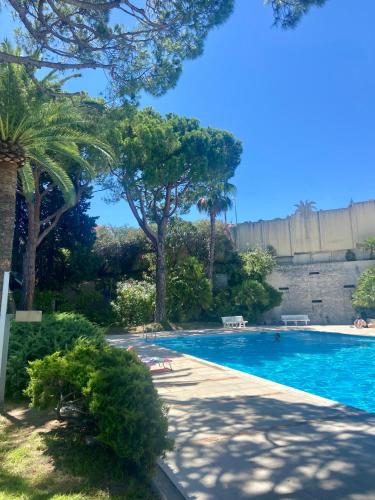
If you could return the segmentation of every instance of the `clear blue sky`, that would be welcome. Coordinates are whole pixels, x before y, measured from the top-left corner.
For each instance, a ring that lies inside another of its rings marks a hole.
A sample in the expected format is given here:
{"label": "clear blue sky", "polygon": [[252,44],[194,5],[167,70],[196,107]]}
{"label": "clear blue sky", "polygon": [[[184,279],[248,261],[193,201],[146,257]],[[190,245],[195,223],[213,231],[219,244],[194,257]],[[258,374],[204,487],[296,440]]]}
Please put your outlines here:
{"label": "clear blue sky", "polygon": [[[209,35],[203,56],[197,60],[186,62],[183,74],[176,88],[157,99],[145,95],[141,102],[142,106],[151,105],[162,113],[171,112],[198,118],[202,124],[229,130],[243,141],[244,153],[234,181],[237,186],[237,209],[239,221],[265,219],[285,216],[293,211],[293,205],[301,199],[315,200],[320,209],[348,206],[350,199],[358,201],[374,198],[375,182],[375,4],[374,0],[328,0],[324,8],[312,10],[293,31],[285,31],[272,27],[271,9],[264,7],[262,0],[237,0],[234,13],[228,21]],[[97,193],[92,204],[92,215],[100,215],[99,223],[136,224],[125,204],[107,205],[102,199],[103,193]],[[94,95],[105,89],[106,77],[98,71],[86,75],[79,81],[74,82],[75,88],[84,88]],[[200,217],[194,212],[189,218]],[[232,213],[228,219],[235,220]]]}

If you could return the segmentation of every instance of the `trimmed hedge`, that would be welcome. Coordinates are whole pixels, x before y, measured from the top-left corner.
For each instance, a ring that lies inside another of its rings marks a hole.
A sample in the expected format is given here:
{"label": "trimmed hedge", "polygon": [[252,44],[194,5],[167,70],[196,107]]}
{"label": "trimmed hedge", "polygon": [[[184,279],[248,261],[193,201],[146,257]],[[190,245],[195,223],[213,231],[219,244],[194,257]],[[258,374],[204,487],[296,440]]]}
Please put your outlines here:
{"label": "trimmed hedge", "polygon": [[27,372],[28,362],[41,358],[56,351],[65,352],[73,347],[78,338],[91,338],[100,343],[104,343],[104,335],[101,329],[79,314],[69,313],[60,313],[51,315],[45,315],[41,323],[12,323],[9,345],[9,354],[7,368],[6,396],[16,399],[22,397],[29,380]]}

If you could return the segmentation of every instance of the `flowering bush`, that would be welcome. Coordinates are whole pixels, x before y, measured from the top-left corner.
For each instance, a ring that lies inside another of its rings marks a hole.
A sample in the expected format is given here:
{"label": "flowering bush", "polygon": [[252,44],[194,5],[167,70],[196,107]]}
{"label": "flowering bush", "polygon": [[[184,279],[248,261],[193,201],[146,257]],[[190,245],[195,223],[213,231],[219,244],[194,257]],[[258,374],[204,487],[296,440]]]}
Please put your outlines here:
{"label": "flowering bush", "polygon": [[128,281],[119,283],[117,287],[117,298],[112,303],[113,308],[116,315],[117,322],[123,326],[128,327],[149,323],[153,320],[155,305],[155,285],[147,281],[143,281],[128,280]]}

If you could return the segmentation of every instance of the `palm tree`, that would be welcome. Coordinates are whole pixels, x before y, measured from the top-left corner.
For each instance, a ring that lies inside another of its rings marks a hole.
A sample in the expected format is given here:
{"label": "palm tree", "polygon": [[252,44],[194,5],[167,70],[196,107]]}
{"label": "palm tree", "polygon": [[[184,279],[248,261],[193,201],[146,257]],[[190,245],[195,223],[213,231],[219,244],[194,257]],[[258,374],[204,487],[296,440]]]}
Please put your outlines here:
{"label": "palm tree", "polygon": [[295,214],[305,216],[309,215],[315,211],[316,211],[316,202],[307,200],[303,201],[301,200],[299,203],[294,205],[296,207]]}
{"label": "palm tree", "polygon": [[375,251],[375,237],[369,237],[359,245],[362,248],[370,252],[370,259],[374,259]]}
{"label": "palm tree", "polygon": [[213,285],[213,273],[215,257],[216,237],[216,219],[219,214],[224,212],[225,213],[232,207],[233,201],[233,196],[237,190],[234,185],[226,181],[216,182],[208,186],[206,195],[199,199],[197,205],[199,211],[208,213],[210,220],[210,233],[209,252],[207,276]]}
{"label": "palm tree", "polygon": [[85,121],[81,111],[68,100],[46,102],[39,94],[32,82],[25,68],[4,63],[0,68],[0,174],[1,178],[0,189],[0,286],[2,285],[3,273],[11,269],[11,258],[15,213],[15,200],[18,176],[23,187],[23,191],[31,203],[35,193],[34,175],[35,169],[44,172],[61,189],[68,203],[74,204],[74,191],[72,183],[65,168],[66,162],[74,162],[93,174],[93,168],[81,153],[82,148],[93,147],[108,155],[109,149],[101,141],[84,131]]}
{"label": "palm tree", "polygon": [[310,240],[311,236],[311,232],[309,230],[309,218],[316,210],[316,202],[307,200],[303,201],[302,199],[299,203],[294,205],[296,207],[295,214],[300,216],[303,218],[303,222],[305,237],[306,240]]}

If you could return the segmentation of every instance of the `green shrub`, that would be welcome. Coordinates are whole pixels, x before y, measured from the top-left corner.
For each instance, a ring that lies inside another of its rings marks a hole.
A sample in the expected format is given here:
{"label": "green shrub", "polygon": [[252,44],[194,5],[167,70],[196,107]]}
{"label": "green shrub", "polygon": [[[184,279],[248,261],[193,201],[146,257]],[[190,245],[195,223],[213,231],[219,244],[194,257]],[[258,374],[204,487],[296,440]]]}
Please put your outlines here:
{"label": "green shrub", "polygon": [[168,318],[174,321],[188,321],[200,319],[202,312],[210,307],[211,301],[211,289],[209,281],[206,277],[203,266],[195,257],[187,257],[183,263],[177,266],[168,274],[167,289],[167,306]]}
{"label": "green shrub", "polygon": [[59,310],[67,312],[75,312],[83,315],[91,321],[100,325],[110,325],[114,323],[116,318],[112,307],[110,303],[99,291],[93,290],[78,290],[70,299],[67,295],[63,296],[62,302],[59,305]]}
{"label": "green shrub", "polygon": [[355,291],[353,295],[353,303],[354,307],[358,308],[371,309],[375,308],[375,267],[371,267],[362,273],[360,277]]}
{"label": "green shrub", "polygon": [[[81,433],[88,429],[90,433],[94,432],[98,440],[113,449],[118,456],[135,465],[142,471],[150,472],[156,461],[171,445],[167,437],[167,420],[166,411],[153,385],[149,370],[137,357],[135,353],[104,345],[99,346],[89,340],[79,340],[73,349],[64,355],[56,353],[31,363],[29,368],[30,382],[26,392],[31,399],[32,406],[39,408],[61,408],[65,405],[70,408],[76,408],[78,414],[85,417],[76,419],[74,423]],[[91,426],[87,426],[87,419],[91,420]]]}
{"label": "green shrub", "polygon": [[357,259],[355,252],[352,250],[348,249],[345,254],[345,259],[348,261],[356,261]]}
{"label": "green shrub", "polygon": [[45,313],[51,313],[55,312],[56,308],[56,303],[60,298],[60,293],[52,291],[41,291],[37,289],[35,290],[34,305],[34,309],[41,310]]}
{"label": "green shrub", "polygon": [[155,306],[155,285],[147,281],[138,281],[131,280],[117,284],[117,299],[111,303],[117,318],[117,322],[123,326],[128,327],[140,325],[149,323],[153,321]]}
{"label": "green shrub", "polygon": [[266,278],[272,271],[276,264],[275,257],[271,254],[269,250],[255,249],[250,251],[240,254],[227,264],[225,270],[228,277],[228,286],[215,291],[213,299],[213,306],[207,317],[209,319],[217,319],[221,316],[242,315],[250,322],[258,321],[263,313],[281,304],[282,297],[281,293],[275,289],[266,282]]}
{"label": "green shrub", "polygon": [[264,280],[266,276],[270,274],[276,265],[276,261],[274,256],[267,250],[256,248],[252,250],[241,254],[240,255],[243,265],[243,271],[249,279],[261,281]]}
{"label": "green shrub", "polygon": [[20,397],[28,382],[28,376],[26,370],[29,361],[41,358],[56,351],[64,352],[71,348],[77,339],[81,337],[93,338],[100,342],[104,342],[104,337],[102,331],[85,318],[78,314],[62,313],[51,315],[45,315],[41,323],[12,323],[9,347],[9,354],[7,370],[6,392],[8,397],[16,398]]}

